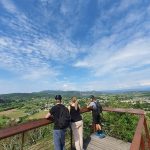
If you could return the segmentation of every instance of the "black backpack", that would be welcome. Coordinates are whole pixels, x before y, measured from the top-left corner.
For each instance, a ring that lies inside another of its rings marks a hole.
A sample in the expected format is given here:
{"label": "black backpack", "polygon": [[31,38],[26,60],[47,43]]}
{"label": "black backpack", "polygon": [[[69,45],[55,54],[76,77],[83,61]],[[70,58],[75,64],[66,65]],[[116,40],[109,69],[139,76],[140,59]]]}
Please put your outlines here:
{"label": "black backpack", "polygon": [[59,117],[57,121],[58,121],[58,125],[60,129],[64,129],[70,126],[70,116],[69,111],[63,104],[60,108],[60,112]]}
{"label": "black backpack", "polygon": [[98,114],[102,113],[103,110],[101,105],[99,101],[94,102],[96,105],[96,110],[95,110]]}

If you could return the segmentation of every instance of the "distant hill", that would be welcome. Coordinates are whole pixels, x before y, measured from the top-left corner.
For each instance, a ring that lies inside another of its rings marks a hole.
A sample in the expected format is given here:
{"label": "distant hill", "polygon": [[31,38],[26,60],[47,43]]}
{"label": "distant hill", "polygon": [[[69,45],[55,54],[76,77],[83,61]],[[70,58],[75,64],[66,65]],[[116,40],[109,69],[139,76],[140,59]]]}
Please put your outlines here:
{"label": "distant hill", "polygon": [[58,90],[60,91],[55,90],[57,91],[51,90],[47,90],[43,91],[30,93],[18,93],[4,94],[0,94],[0,103],[4,103],[16,101],[21,101],[32,100],[34,98],[54,98],[55,96],[55,95],[59,94],[63,96],[64,97],[70,97],[74,96],[81,97],[88,97],[90,95],[94,95],[96,96],[102,94],[102,92],[94,91],[88,91],[84,92],[76,91],[62,91]]}
{"label": "distant hill", "polygon": [[44,90],[46,91],[37,92],[40,93],[45,93],[46,95],[46,93],[50,95],[55,95],[59,94],[63,96],[70,96],[68,97],[73,96],[79,96],[77,97],[83,96],[81,97],[86,96],[84,97],[91,95],[98,95],[104,93],[100,91],[65,91],[57,90],[59,91],[55,90],[57,91],[53,90]]}
{"label": "distant hill", "polygon": [[148,89],[138,89],[132,90],[134,89],[122,90],[117,90],[101,91],[69,91],[53,90],[47,90],[38,92],[28,93],[18,93],[4,94],[0,94],[0,103],[5,101],[5,102],[7,101],[8,102],[16,100],[22,101],[31,100],[33,98],[41,98],[43,97],[48,98],[53,97],[58,94],[62,95],[64,97],[70,97],[74,96],[81,97],[88,97],[89,95],[93,95],[98,96],[103,94],[107,95],[105,94],[122,94],[139,95],[137,96],[142,95],[149,96],[150,94],[150,89],[146,88]]}

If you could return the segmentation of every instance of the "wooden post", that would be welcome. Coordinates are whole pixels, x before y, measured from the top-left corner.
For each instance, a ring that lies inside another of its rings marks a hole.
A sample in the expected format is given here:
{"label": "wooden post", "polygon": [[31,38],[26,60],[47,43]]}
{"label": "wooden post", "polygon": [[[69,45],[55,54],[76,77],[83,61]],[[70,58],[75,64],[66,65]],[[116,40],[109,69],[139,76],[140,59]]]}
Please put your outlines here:
{"label": "wooden post", "polygon": [[22,141],[21,146],[21,150],[23,150],[24,144],[24,131],[22,134]]}
{"label": "wooden post", "polygon": [[144,124],[145,132],[148,144],[149,149],[150,147],[150,137],[147,125],[145,116],[144,118]]}
{"label": "wooden post", "polygon": [[94,123],[92,123],[93,132],[96,132],[96,124]]}
{"label": "wooden post", "polygon": [[71,150],[73,149],[73,144],[72,146],[73,140],[73,136],[71,126],[70,129],[70,146]]}
{"label": "wooden post", "polygon": [[145,150],[145,145],[144,140],[142,135],[141,139],[141,143],[140,144],[141,150]]}

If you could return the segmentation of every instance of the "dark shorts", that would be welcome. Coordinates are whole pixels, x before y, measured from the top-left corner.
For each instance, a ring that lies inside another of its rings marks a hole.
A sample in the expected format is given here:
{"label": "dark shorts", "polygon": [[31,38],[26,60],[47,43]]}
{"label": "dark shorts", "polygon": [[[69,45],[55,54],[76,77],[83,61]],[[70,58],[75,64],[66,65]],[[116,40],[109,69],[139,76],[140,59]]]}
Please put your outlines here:
{"label": "dark shorts", "polygon": [[93,123],[97,124],[101,124],[101,118],[99,114],[94,114],[92,115],[93,119]]}

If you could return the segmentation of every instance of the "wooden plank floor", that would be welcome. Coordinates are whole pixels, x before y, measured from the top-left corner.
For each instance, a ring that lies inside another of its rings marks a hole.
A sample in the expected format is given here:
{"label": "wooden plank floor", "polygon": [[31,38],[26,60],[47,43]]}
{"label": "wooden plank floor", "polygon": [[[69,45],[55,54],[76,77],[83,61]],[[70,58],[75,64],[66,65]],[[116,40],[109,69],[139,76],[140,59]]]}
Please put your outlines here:
{"label": "wooden plank floor", "polygon": [[[93,133],[88,140],[84,141],[84,150],[129,150],[130,148],[130,143],[123,142],[122,140],[119,140],[109,136],[104,137],[106,138],[101,139],[95,135]],[[53,150],[53,141],[50,142],[49,138],[45,138],[47,139],[40,141],[36,144],[28,148],[26,148],[24,149],[31,150]],[[75,149],[76,148],[72,149],[75,150]],[[66,144],[67,146],[67,141]]]}
{"label": "wooden plank floor", "polygon": [[130,143],[127,143],[121,140],[119,140],[109,136],[104,137],[106,138],[101,139],[95,135],[93,133],[88,140],[84,142],[84,149],[87,150],[129,150],[130,148]]}

